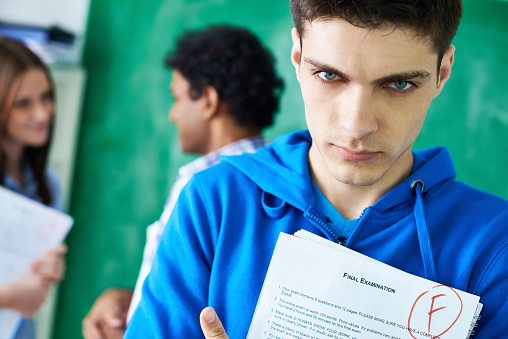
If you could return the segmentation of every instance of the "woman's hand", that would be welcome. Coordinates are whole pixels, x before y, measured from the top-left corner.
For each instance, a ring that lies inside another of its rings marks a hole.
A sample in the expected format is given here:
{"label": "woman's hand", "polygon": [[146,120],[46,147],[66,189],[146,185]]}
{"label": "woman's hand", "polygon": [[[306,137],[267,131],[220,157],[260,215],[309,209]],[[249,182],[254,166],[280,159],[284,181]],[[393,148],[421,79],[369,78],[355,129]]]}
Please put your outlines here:
{"label": "woman's hand", "polygon": [[34,315],[42,305],[48,294],[50,285],[49,281],[38,275],[32,275],[17,279],[13,282],[6,285],[0,286],[0,307],[14,310],[22,314],[24,317],[29,318],[33,317]]}
{"label": "woman's hand", "polygon": [[52,283],[56,283],[62,280],[65,272],[65,261],[64,256],[67,251],[67,246],[62,244],[49,250],[40,258],[33,263],[31,269],[34,274],[20,278],[6,285],[0,286],[0,308],[6,308],[14,310],[20,313],[27,318],[32,318],[45,301]]}
{"label": "woman's hand", "polygon": [[67,251],[67,246],[63,244],[53,248],[49,250],[41,257],[35,261],[32,265],[32,272],[37,275],[45,279],[51,283],[55,283],[59,282],[63,279],[65,272],[65,260],[64,256]]}

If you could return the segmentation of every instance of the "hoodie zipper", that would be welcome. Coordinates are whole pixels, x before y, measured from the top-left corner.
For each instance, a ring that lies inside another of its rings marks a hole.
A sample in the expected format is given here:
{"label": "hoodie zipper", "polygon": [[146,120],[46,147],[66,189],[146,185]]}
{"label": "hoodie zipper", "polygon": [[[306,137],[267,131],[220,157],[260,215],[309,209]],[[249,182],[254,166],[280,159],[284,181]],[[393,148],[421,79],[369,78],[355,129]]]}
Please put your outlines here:
{"label": "hoodie zipper", "polygon": [[[336,243],[342,246],[346,247],[347,238],[343,236],[336,236],[329,226],[316,216],[306,211],[303,215],[313,220],[317,223],[328,233],[335,243]],[[362,212],[360,216],[357,220],[354,227],[353,228],[350,233],[350,235],[353,234],[358,225],[359,222],[365,213],[367,209],[366,207]]]}
{"label": "hoodie zipper", "polygon": [[[369,207],[365,207],[367,208],[364,208],[359,217],[359,219],[358,217],[354,226],[351,230],[349,234],[350,238],[355,232],[358,227],[359,224],[364,216],[366,212]],[[337,241],[337,243],[343,246],[347,247],[346,245],[348,237],[339,237],[339,241]]]}
{"label": "hoodie zipper", "polygon": [[326,223],[324,223],[321,219],[314,215],[309,213],[307,210],[305,213],[304,211],[304,216],[310,218],[320,226],[322,227],[321,231],[328,234],[328,235],[332,238],[328,240],[332,240],[337,243],[338,243],[339,239]]}

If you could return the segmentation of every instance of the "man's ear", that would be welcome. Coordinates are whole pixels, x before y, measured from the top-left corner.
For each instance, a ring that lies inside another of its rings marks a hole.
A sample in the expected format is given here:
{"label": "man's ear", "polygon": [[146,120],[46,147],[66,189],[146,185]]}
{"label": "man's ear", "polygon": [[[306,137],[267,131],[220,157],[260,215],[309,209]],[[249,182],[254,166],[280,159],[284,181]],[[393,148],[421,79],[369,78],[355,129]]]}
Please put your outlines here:
{"label": "man's ear", "polygon": [[301,60],[301,49],[300,36],[296,28],[294,27],[291,31],[292,40],[293,44],[291,51],[291,61],[295,68],[297,79],[299,81],[300,81],[299,77]]}
{"label": "man's ear", "polygon": [[450,45],[445,52],[442,60],[438,76],[438,82],[437,89],[435,97],[439,95],[443,88],[445,84],[451,76],[451,71],[454,61],[454,57],[455,47],[452,45]]}
{"label": "man's ear", "polygon": [[220,102],[220,98],[218,93],[216,89],[212,86],[205,86],[202,91],[202,95],[199,100],[203,100],[203,110],[201,115],[204,120],[209,120],[213,118],[217,114]]}

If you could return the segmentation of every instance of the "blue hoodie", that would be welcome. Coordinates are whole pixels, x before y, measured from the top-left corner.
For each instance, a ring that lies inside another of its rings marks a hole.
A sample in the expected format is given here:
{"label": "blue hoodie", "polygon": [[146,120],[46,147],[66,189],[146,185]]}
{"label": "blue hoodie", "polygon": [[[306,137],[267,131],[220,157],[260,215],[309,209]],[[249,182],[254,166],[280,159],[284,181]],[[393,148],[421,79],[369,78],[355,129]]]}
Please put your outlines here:
{"label": "blue hoodie", "polygon": [[[199,323],[199,312],[206,306],[214,306],[231,339],[246,337],[279,232],[291,234],[302,228],[333,241],[339,240],[327,227],[313,196],[307,157],[312,138],[306,130],[279,137],[271,146],[263,147],[255,154],[224,158],[222,163],[196,175],[183,191],[163,234],[152,270],[144,284],[142,300],[127,329],[126,338],[203,338]],[[411,175],[370,207],[366,208],[346,241],[347,247],[410,273],[480,296],[484,306],[477,329],[476,339],[508,338],[508,202],[455,180],[456,173],[448,153],[443,147],[413,153],[415,160]]]}

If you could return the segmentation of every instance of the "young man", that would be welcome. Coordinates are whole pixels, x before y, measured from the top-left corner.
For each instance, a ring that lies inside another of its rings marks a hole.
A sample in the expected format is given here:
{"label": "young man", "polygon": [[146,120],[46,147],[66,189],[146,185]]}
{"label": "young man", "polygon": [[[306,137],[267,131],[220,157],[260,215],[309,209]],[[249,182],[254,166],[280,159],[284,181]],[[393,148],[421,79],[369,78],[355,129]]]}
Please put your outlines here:
{"label": "young man", "polygon": [[141,287],[150,269],[160,236],[172,211],[181,190],[194,174],[219,162],[219,157],[255,151],[267,142],[260,136],[262,129],[272,124],[274,116],[279,106],[279,99],[283,85],[282,81],[276,74],[273,56],[252,33],[244,29],[227,26],[211,26],[202,30],[188,32],[180,38],[174,52],[168,55],[165,65],[174,70],[170,88],[175,101],[168,118],[177,125],[182,152],[205,155],[179,169],[177,180],[172,189],[161,218],[148,227],[143,261],[134,292],[117,289],[107,290],[99,297],[83,322],[83,333],[86,338],[122,338],[126,324],[137,305],[141,296]]}
{"label": "young man", "polygon": [[[506,293],[508,289],[508,233],[508,205],[506,201],[456,181],[452,161],[444,147],[412,152],[412,146],[421,129],[429,106],[449,79],[454,59],[454,47],[450,45],[458,26],[462,12],[461,0],[393,1],[359,0],[291,0],[291,6],[296,28],[292,30],[293,44],[291,55],[303,96],[308,130],[289,134],[253,155],[227,158],[220,164],[195,176],[184,190],[162,237],[153,268],[143,289],[143,297],[126,334],[126,338],[203,337],[197,322],[201,309],[208,305],[214,307],[231,338],[245,338],[250,324],[279,232],[292,233],[304,229],[407,272],[480,296],[484,307],[476,332],[476,339],[503,338],[508,333]],[[200,319],[205,332],[222,333],[214,312],[207,308]]]}

